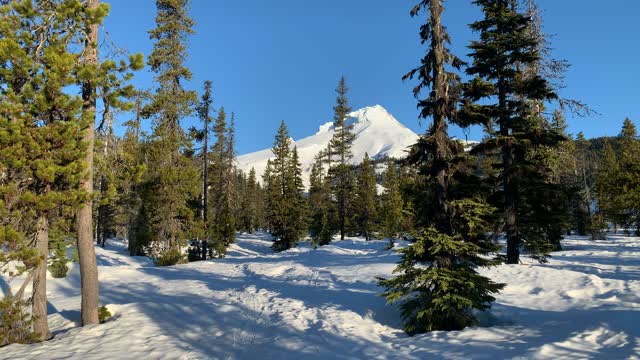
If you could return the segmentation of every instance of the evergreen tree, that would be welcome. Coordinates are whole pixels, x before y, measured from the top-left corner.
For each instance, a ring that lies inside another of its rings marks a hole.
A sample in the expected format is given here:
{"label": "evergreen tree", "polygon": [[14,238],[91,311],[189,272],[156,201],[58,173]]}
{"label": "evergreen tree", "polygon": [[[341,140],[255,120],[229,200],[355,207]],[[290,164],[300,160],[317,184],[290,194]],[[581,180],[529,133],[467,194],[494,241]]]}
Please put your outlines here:
{"label": "evergreen tree", "polygon": [[601,159],[600,158],[598,169],[596,176],[595,191],[595,196],[599,210],[604,217],[615,224],[625,224],[624,211],[622,204],[620,182],[622,175],[620,169],[620,164],[617,156],[611,144],[607,142],[604,147]]}
{"label": "evergreen tree", "polygon": [[305,196],[305,188],[302,175],[302,167],[299,158],[297,147],[295,145],[291,154],[290,165],[290,173],[288,176],[291,183],[290,187],[291,197],[289,201],[292,205],[291,214],[291,228],[295,238],[299,239],[303,239],[307,232],[309,223],[308,219],[309,215],[307,198]]}
{"label": "evergreen tree", "polygon": [[315,246],[322,246],[330,243],[335,232],[334,225],[337,222],[333,218],[335,214],[335,208],[331,196],[331,190],[329,180],[326,173],[324,164],[325,162],[324,156],[326,155],[322,152],[316,155],[314,163],[312,165],[310,177],[309,195],[308,199],[310,211],[309,226],[310,235]]}
{"label": "evergreen tree", "polygon": [[236,191],[235,151],[234,146],[235,138],[234,117],[232,113],[231,123],[227,125],[225,108],[220,108],[213,127],[216,140],[211,150],[211,169],[209,179],[209,186],[213,192],[210,197],[211,204],[209,208],[211,214],[208,226],[211,240],[208,246],[214,251],[216,256],[224,256],[227,246],[235,241],[237,196]]}
{"label": "evergreen tree", "polygon": [[[477,124],[484,125],[488,130],[488,136],[476,150],[482,152],[500,151],[501,200],[498,205],[503,210],[507,243],[507,263],[514,264],[519,262],[520,249],[528,234],[527,229],[519,227],[519,213],[522,221],[523,205],[522,190],[532,186],[534,180],[537,185],[545,185],[544,171],[539,171],[538,159],[527,158],[535,147],[555,147],[564,138],[556,132],[541,125],[533,107],[541,102],[557,98],[547,81],[538,74],[528,74],[526,69],[540,60],[538,50],[540,39],[532,33],[533,22],[531,18],[517,11],[510,0],[476,0],[473,2],[482,8],[484,19],[471,24],[471,29],[480,33],[480,40],[472,42],[470,46],[473,63],[465,72],[474,78],[464,86],[465,101],[459,123],[466,125]],[[533,208],[528,219],[536,219],[540,214]],[[490,101],[479,103],[482,98]],[[526,178],[528,185],[521,184]]]}
{"label": "evergreen tree", "polygon": [[134,98],[133,118],[125,123],[126,131],[116,150],[117,154],[113,169],[114,173],[113,178],[115,182],[114,186],[118,195],[114,202],[117,233],[120,237],[127,240],[128,251],[131,256],[138,256],[143,255],[142,242],[136,238],[137,226],[141,223],[139,217],[142,205],[141,193],[140,189],[144,181],[146,170],[146,165],[143,157],[144,153],[144,144],[140,141],[145,135],[142,131],[142,111],[146,101],[151,96],[147,91],[135,91]]}
{"label": "evergreen tree", "polygon": [[279,189],[276,184],[276,180],[272,173],[274,172],[273,165],[270,159],[269,159],[262,177],[263,181],[264,211],[265,228],[269,233],[273,234],[272,225],[276,220],[276,209],[274,205],[279,199],[278,191]]}
{"label": "evergreen tree", "polygon": [[259,228],[258,213],[259,192],[255,169],[252,168],[246,181],[246,185],[241,197],[240,228],[243,231],[250,233],[254,232]]}
{"label": "evergreen tree", "polygon": [[354,126],[346,122],[348,115],[351,111],[346,94],[348,91],[344,75],[340,80],[335,92],[338,94],[334,108],[334,133],[330,141],[328,155],[330,164],[336,157],[335,165],[329,167],[329,171],[332,184],[333,195],[337,206],[341,240],[344,240],[350,214],[353,195],[354,180],[350,161],[353,156],[351,148],[355,139],[355,135],[352,131]]}
{"label": "evergreen tree", "polygon": [[378,204],[377,197],[377,187],[375,171],[368,154],[365,153],[365,157],[363,161],[360,165],[357,180],[355,206],[355,220],[359,234],[364,237],[367,241],[374,239],[374,234],[377,229],[377,222],[378,218],[377,211]]}
{"label": "evergreen tree", "polygon": [[[99,323],[98,314],[98,278],[96,257],[94,247],[92,203],[93,185],[94,150],[96,99],[96,83],[90,78],[82,80],[82,95],[83,101],[82,114],[85,124],[83,140],[87,146],[84,162],[85,173],[80,185],[83,190],[89,194],[85,202],[80,205],[77,214],[77,245],[81,278],[81,318],[82,326]],[[98,62],[98,23],[91,23],[88,28],[88,34],[85,40],[83,64],[86,67],[83,72],[97,69]],[[108,8],[100,8],[98,0],[87,0],[86,5],[87,9],[93,12],[98,11],[99,16],[106,14]]]}
{"label": "evergreen tree", "polygon": [[205,82],[201,101],[198,107],[198,115],[202,123],[202,129],[197,130],[196,139],[202,142],[202,149],[201,153],[202,157],[202,194],[201,215],[205,229],[208,225],[208,220],[209,210],[208,212],[209,200],[208,192],[209,186],[208,175],[210,166],[209,165],[209,138],[211,118],[211,106],[213,101],[211,89],[212,87],[212,82],[208,80]]}
{"label": "evergreen tree", "polygon": [[191,71],[183,65],[186,58],[186,37],[191,34],[194,23],[188,14],[189,0],[157,0],[156,5],[157,9],[156,28],[150,31],[151,39],[156,40],[148,62],[155,76],[158,87],[151,101],[144,110],[145,116],[154,118],[154,128],[145,150],[145,154],[147,169],[145,182],[141,188],[142,204],[140,218],[141,222],[136,235],[137,240],[145,244],[145,253],[160,262],[170,264],[181,260],[180,248],[186,244],[186,240],[197,229],[194,222],[195,215],[191,203],[198,195],[198,170],[193,161],[187,155],[191,153],[191,142],[180,125],[180,120],[192,114],[192,110],[197,98],[195,92],[184,89],[183,82],[191,80]]}
{"label": "evergreen tree", "polygon": [[283,251],[295,246],[298,240],[302,238],[306,229],[305,218],[306,211],[300,164],[298,158],[297,149],[291,150],[291,141],[284,121],[282,121],[272,149],[275,158],[268,162],[264,177],[266,193],[267,218],[271,234],[274,238],[273,250],[278,251]]}
{"label": "evergreen tree", "polygon": [[391,241],[401,236],[403,228],[404,204],[400,190],[400,186],[395,163],[391,159],[387,163],[387,168],[383,176],[383,184],[384,190],[381,196],[380,225],[381,235]]}
{"label": "evergreen tree", "polygon": [[579,187],[580,188],[575,214],[578,235],[585,236],[590,230],[592,226],[592,216],[591,205],[595,198],[595,178],[597,162],[595,159],[595,155],[590,148],[590,143],[581,132],[578,133],[575,141],[576,145],[576,149],[577,171]]}
{"label": "evergreen tree", "polygon": [[[564,207],[563,215],[554,220],[550,225],[556,225],[558,231],[565,232],[570,235],[572,229],[575,229],[577,225],[576,217],[577,205],[581,200],[581,191],[580,178],[578,175],[578,161],[576,155],[576,144],[571,135],[567,134],[567,124],[563,112],[559,109],[555,109],[552,119],[551,127],[561,134],[567,136],[567,140],[561,143],[555,151],[551,152],[553,156],[550,162],[550,166],[552,177],[552,181],[558,185],[563,193]],[[556,251],[562,250],[559,240],[554,245]]]}
{"label": "evergreen tree", "polygon": [[[68,92],[68,88],[90,81],[96,83],[102,81],[101,73],[83,59],[82,49],[84,45],[86,30],[101,22],[108,9],[105,5],[97,8],[85,6],[80,1],[59,1],[37,2],[7,2],[0,6],[0,100],[0,196],[0,246],[7,251],[0,255],[0,262],[22,261],[24,266],[17,272],[28,272],[26,280],[15,295],[9,294],[1,306],[16,312],[18,324],[31,324],[35,340],[42,341],[51,337],[47,322],[46,278],[50,239],[74,236],[68,224],[75,209],[87,200],[89,194],[80,187],[86,179],[85,173],[88,143],[83,140],[83,130],[91,126],[93,121],[89,112],[83,112],[83,97]],[[31,281],[33,285],[31,320],[23,316],[21,305],[25,304],[22,298],[24,290]],[[17,338],[25,339],[29,329],[15,329]],[[4,333],[4,326],[15,325],[2,323],[0,333]],[[86,279],[92,280],[84,267]],[[83,292],[89,295],[86,283]],[[90,322],[88,318],[83,316],[83,322]],[[84,303],[84,310],[92,309]]]}
{"label": "evergreen tree", "polygon": [[229,125],[226,130],[227,144],[226,142],[224,152],[222,155],[224,172],[223,175],[222,194],[221,198],[223,199],[222,210],[220,216],[217,220],[217,224],[220,230],[219,235],[225,249],[218,249],[219,253],[224,254],[228,246],[235,241],[236,225],[236,219],[235,215],[237,206],[237,199],[235,183],[235,163],[236,159],[235,154],[235,116],[232,112],[231,120]]}
{"label": "evergreen tree", "polygon": [[[458,77],[446,70],[447,66],[458,67],[462,63],[444,46],[450,41],[441,22],[444,6],[442,0],[422,0],[413,9],[410,14],[415,17],[425,8],[429,14],[429,19],[420,32],[423,43],[430,43],[429,49],[420,66],[408,74],[409,78],[418,72],[420,81],[413,94],[418,98],[422,89],[430,88],[429,96],[418,103],[423,118],[432,117],[433,123],[429,131],[411,150],[408,161],[420,167],[426,175],[428,192],[433,193],[435,198],[434,211],[423,212],[429,217],[421,222],[428,226],[419,231],[413,245],[401,250],[402,260],[394,271],[398,276],[391,279],[380,279],[380,284],[386,288],[384,295],[388,302],[401,302],[402,316],[405,320],[405,331],[412,335],[418,333],[435,330],[458,330],[478,322],[471,310],[486,310],[495,299],[492,295],[504,287],[479,274],[475,268],[497,264],[488,255],[497,249],[485,239],[489,217],[493,209],[477,197],[465,196],[472,185],[467,179],[474,179],[468,165],[470,161],[461,144],[449,138],[446,128],[447,122],[457,120],[455,111]],[[391,161],[388,166],[383,197],[383,210],[401,213],[402,201],[395,200],[396,194],[395,166]],[[384,216],[387,223],[393,221],[393,214]],[[387,225],[385,233],[394,228]]]}
{"label": "evergreen tree", "polygon": [[638,137],[636,126],[627,118],[624,122],[622,130],[619,136],[619,145],[621,150],[619,162],[620,170],[616,181],[618,188],[617,197],[621,208],[618,212],[621,216],[621,224],[627,229],[636,229],[637,234],[640,230],[640,190],[640,161],[640,141]]}

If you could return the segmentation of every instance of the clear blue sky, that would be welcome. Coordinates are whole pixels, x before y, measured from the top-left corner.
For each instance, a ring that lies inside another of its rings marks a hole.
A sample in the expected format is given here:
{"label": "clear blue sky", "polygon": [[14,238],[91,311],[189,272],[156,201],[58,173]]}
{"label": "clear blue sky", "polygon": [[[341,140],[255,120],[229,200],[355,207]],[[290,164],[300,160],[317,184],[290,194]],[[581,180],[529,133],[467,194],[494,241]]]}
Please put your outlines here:
{"label": "clear blue sky", "polygon": [[[353,109],[376,104],[383,105],[400,121],[418,133],[424,132],[427,124],[420,124],[417,118],[416,102],[411,93],[412,83],[402,83],[401,76],[416,64],[424,50],[419,43],[418,28],[422,20],[409,18],[409,11],[417,0],[334,0],[312,1],[288,0],[192,0],[191,14],[197,24],[190,40],[188,65],[195,76],[188,87],[199,91],[205,79],[213,80],[216,109],[222,104],[228,112],[235,112],[237,121],[237,149],[240,154],[270,147],[280,121],[284,118],[294,139],[314,134],[322,123],[330,121],[335,100],[334,90],[340,76],[344,74],[351,89],[349,96]],[[638,28],[639,1],[611,0],[604,3],[593,0],[537,0],[544,12],[545,30],[555,36],[553,43],[557,57],[568,60],[572,65],[566,80],[567,87],[560,95],[584,101],[600,114],[587,118],[569,118],[571,133],[583,131],[587,137],[617,134],[625,117],[640,122],[640,71],[637,64],[640,59],[640,38]],[[154,27],[155,0],[111,0],[112,11],[104,26],[116,44],[132,52],[150,53],[152,46],[147,31]],[[467,56],[466,44],[475,36],[466,25],[479,18],[480,12],[470,1],[448,0],[445,22],[453,41],[453,50],[460,56]],[[152,76],[147,69],[136,76],[135,84],[142,87],[152,87]],[[479,138],[482,134],[474,129],[469,138]],[[460,130],[453,130],[455,136],[464,136]],[[185,126],[193,124],[194,119],[186,119]]]}

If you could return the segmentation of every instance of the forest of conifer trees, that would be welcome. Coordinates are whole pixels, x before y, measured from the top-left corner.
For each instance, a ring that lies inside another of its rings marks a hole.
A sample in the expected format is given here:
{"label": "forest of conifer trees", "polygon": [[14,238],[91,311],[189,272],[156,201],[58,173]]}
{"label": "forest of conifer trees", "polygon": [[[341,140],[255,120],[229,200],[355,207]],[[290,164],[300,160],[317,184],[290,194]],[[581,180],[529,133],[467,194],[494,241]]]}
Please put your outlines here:
{"label": "forest of conifer trees", "polygon": [[[273,133],[272,155],[263,173],[238,169],[236,125],[248,120],[218,102],[215,78],[194,85],[189,65],[189,41],[198,20],[190,11],[190,0],[156,0],[155,28],[149,29],[150,54],[103,51],[110,38],[98,38],[110,5],[97,0],[0,1],[0,270],[3,278],[19,280],[0,300],[0,345],[48,341],[52,336],[47,319],[47,271],[54,278],[66,278],[70,263],[79,263],[82,326],[105,322],[110,314],[100,299],[95,247],[105,248],[112,239],[124,242],[128,256],[151,258],[155,267],[222,260],[242,234],[259,234],[267,238],[274,253],[285,252],[303,243],[317,249],[351,238],[385,242],[386,251],[400,253],[394,273],[373,278],[386,302],[398,305],[405,332],[411,336],[427,332],[461,330],[480,323],[479,314],[491,308],[499,293],[511,284],[492,279],[486,269],[506,264],[518,267],[524,257],[544,264],[561,250],[566,236],[583,236],[595,241],[619,234],[640,236],[640,138],[633,122],[627,118],[618,136],[587,139],[582,133],[569,134],[566,116],[587,117],[594,111],[580,101],[562,97],[568,62],[554,58],[551,37],[543,31],[543,15],[533,0],[473,0],[481,16],[468,26],[475,36],[466,46],[468,54],[453,54],[460,41],[447,33],[446,0],[419,0],[408,14],[421,23],[414,36],[422,44],[413,69],[399,69],[398,79],[412,86],[420,120],[429,126],[402,158],[364,156],[363,162],[354,162],[349,78],[335,74],[335,103],[321,104],[333,112],[332,137],[315,155],[306,184],[299,152],[289,132],[294,123],[286,118]],[[479,142],[465,142],[451,135],[451,127],[483,129]],[[146,67],[153,73],[153,87],[138,87],[135,74]],[[196,126],[186,127],[186,118],[197,118]]]}

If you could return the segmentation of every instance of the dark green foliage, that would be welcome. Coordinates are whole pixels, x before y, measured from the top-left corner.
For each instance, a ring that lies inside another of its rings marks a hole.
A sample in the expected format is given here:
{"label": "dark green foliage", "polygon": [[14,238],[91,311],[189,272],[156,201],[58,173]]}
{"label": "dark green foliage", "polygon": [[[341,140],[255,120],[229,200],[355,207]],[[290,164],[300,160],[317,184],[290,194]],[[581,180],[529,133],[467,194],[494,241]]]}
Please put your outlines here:
{"label": "dark green foliage", "polygon": [[[412,245],[400,250],[403,259],[393,273],[400,274],[392,279],[379,279],[379,284],[387,289],[383,294],[390,303],[400,302],[406,330],[410,335],[435,330],[460,330],[477,322],[472,310],[487,310],[495,299],[492,295],[505,287],[477,273],[476,268],[498,264],[490,256],[498,248],[485,238],[494,209],[478,196],[470,196],[468,191],[479,182],[471,170],[473,159],[463,151],[462,144],[448,137],[447,122],[458,121],[456,112],[458,77],[446,70],[446,66],[459,67],[462,63],[444,46],[450,40],[441,22],[444,8],[442,0],[426,0],[418,3],[410,13],[415,16],[427,8],[430,16],[420,33],[423,43],[429,43],[430,47],[420,66],[405,77],[411,78],[418,72],[421,82],[413,92],[418,98],[422,89],[430,88],[429,97],[418,102],[422,118],[433,117],[433,123],[428,132],[411,149],[407,162],[419,170],[420,176],[411,177],[425,183],[414,183],[415,193],[419,198],[414,201],[419,207],[421,218],[417,221],[424,227],[419,230]],[[399,194],[399,186],[394,162],[389,162],[385,178],[382,211],[384,235],[393,236],[397,228],[396,222],[403,210],[403,201]],[[481,188],[477,187],[471,192],[478,193]]]}
{"label": "dark green foliage", "polygon": [[377,188],[375,170],[367,153],[358,170],[354,211],[354,215],[357,232],[367,240],[372,240],[377,229],[378,216],[377,207],[378,209]]}
{"label": "dark green foliage", "polygon": [[334,122],[333,126],[334,132],[332,139],[330,141],[328,150],[329,166],[329,174],[333,196],[335,200],[338,213],[337,213],[340,230],[341,240],[344,240],[347,229],[350,226],[349,221],[351,217],[355,181],[352,168],[350,161],[353,156],[351,149],[356,136],[353,132],[353,125],[346,122],[348,115],[351,111],[346,95],[348,91],[345,79],[343,75],[335,92],[338,94],[334,108]]}
{"label": "dark green foliage", "polygon": [[54,259],[54,260],[49,267],[49,270],[54,278],[64,278],[66,277],[68,272],[68,268],[66,264],[66,257],[64,258],[58,258]]}
{"label": "dark green foliage", "polygon": [[17,299],[6,293],[4,297],[0,302],[0,347],[5,345],[14,343],[25,344],[30,343],[36,340],[35,334],[31,332],[31,317],[28,310],[29,302],[25,300]]}
{"label": "dark green foliage", "polygon": [[244,232],[253,233],[259,228],[258,209],[260,199],[259,196],[259,185],[257,182],[255,169],[252,168],[249,173],[245,186],[242,193],[239,220],[240,218],[240,225],[239,229]]}
{"label": "dark green foliage", "polygon": [[[84,62],[81,50],[84,46],[86,31],[90,26],[101,23],[110,8],[105,3],[92,10],[79,1],[11,1],[0,6],[0,96],[0,213],[0,246],[4,251],[0,255],[0,262],[16,261],[23,264],[11,276],[27,272],[27,279],[33,279],[32,313],[38,341],[50,338],[46,317],[46,295],[44,289],[50,244],[59,253],[63,238],[69,238],[68,225],[77,206],[85,201],[89,195],[79,189],[84,174],[87,144],[83,142],[83,130],[93,125],[93,119],[82,112],[83,100],[79,94],[70,90],[88,81],[107,89],[120,68],[129,68],[126,62],[120,66],[113,61],[97,65]],[[22,306],[22,289],[7,303]],[[109,94],[109,99],[117,104],[121,93]],[[132,57],[130,62],[136,62],[138,58]]]}
{"label": "dark green foliage", "polygon": [[99,309],[99,323],[103,324],[104,323],[109,320],[112,316],[112,314],[111,314],[106,306],[101,306]]}
{"label": "dark green foliage", "polygon": [[[453,223],[462,232],[448,235],[431,228],[421,231],[418,235],[413,245],[401,250],[403,260],[393,272],[401,274],[391,279],[380,279],[380,285],[387,289],[383,294],[390,303],[401,302],[402,315],[405,320],[405,331],[411,335],[434,330],[459,330],[478,323],[471,309],[487,310],[495,299],[491,294],[498,292],[504,287],[477,273],[475,269],[480,266],[488,266],[498,264],[485,256],[497,248],[482,238],[481,231],[487,226],[483,219],[493,211],[481,202],[474,200],[451,201],[454,212]],[[419,264],[426,264],[427,268],[416,266]]]}
{"label": "dark green foliage", "polygon": [[383,176],[383,184],[384,190],[381,196],[380,221],[380,233],[383,238],[396,239],[403,235],[404,202],[400,190],[400,183],[397,174],[397,166],[393,160],[387,161],[387,168]]}
{"label": "dark green foliage", "polygon": [[269,162],[263,178],[265,185],[266,195],[267,219],[270,231],[274,239],[273,250],[282,251],[296,246],[297,242],[304,237],[307,227],[307,208],[302,179],[302,173],[296,149],[290,150],[291,141],[286,126],[283,120],[275,138],[275,142],[272,151],[275,156],[274,160]]}
{"label": "dark green foliage", "polygon": [[156,19],[157,27],[150,31],[150,38],[155,41],[153,51],[147,61],[154,72],[158,87],[150,102],[142,111],[145,117],[154,119],[154,129],[144,149],[146,169],[144,182],[139,187],[142,203],[136,226],[136,240],[148,255],[157,260],[167,252],[174,252],[181,248],[198,229],[194,210],[191,204],[199,195],[198,170],[193,160],[188,155],[192,153],[190,140],[180,125],[180,120],[191,114],[196,100],[196,92],[184,90],[184,82],[191,80],[191,72],[183,64],[187,57],[186,46],[186,37],[193,33],[193,22],[188,15],[189,0],[158,0],[156,4],[158,12]]}
{"label": "dark green foliage", "polygon": [[[636,233],[640,227],[640,178],[640,166],[638,160],[640,156],[640,141],[638,137],[636,127],[630,119],[626,119],[620,134],[613,144],[605,143],[600,159],[599,166],[596,177],[595,194],[599,210],[598,219],[594,217],[591,232],[594,238],[602,238],[600,234],[604,228],[602,222],[606,219],[627,229],[636,229]],[[618,149],[617,154],[613,145]]]}
{"label": "dark green foliage", "polygon": [[172,266],[178,264],[185,263],[185,257],[180,250],[176,249],[170,249],[163,252],[161,255],[154,259],[155,266]]}
{"label": "dark green foliage", "polygon": [[490,154],[498,150],[501,158],[494,164],[499,171],[499,193],[494,197],[497,207],[503,210],[507,245],[507,262],[514,264],[519,262],[520,247],[524,244],[531,244],[538,241],[532,234],[538,234],[544,218],[538,208],[526,208],[526,189],[551,187],[548,177],[548,170],[539,154],[539,150],[555,148],[566,138],[549,126],[541,116],[540,107],[543,102],[558,98],[549,84],[539,73],[527,70],[539,64],[541,57],[539,50],[541,39],[535,33],[533,20],[519,11],[510,0],[478,0],[474,1],[483,11],[484,19],[471,24],[471,29],[480,33],[480,39],[470,44],[472,63],[465,72],[474,78],[464,85],[464,104],[456,122],[462,125],[482,125],[487,128],[488,136],[474,151],[484,154]]}
{"label": "dark green foliage", "polygon": [[237,199],[234,143],[235,139],[234,128],[234,117],[232,113],[230,125],[226,121],[226,112],[222,107],[218,113],[213,128],[216,141],[211,150],[211,168],[209,172],[209,186],[212,192],[209,198],[210,204],[208,208],[209,213],[207,226],[208,232],[209,246],[213,251],[213,255],[220,257],[224,256],[227,247],[235,241]]}
{"label": "dark green foliage", "polygon": [[331,196],[331,190],[329,180],[325,171],[324,162],[324,153],[320,153],[316,157],[311,169],[310,180],[309,195],[308,199],[310,212],[309,231],[310,235],[315,246],[319,246],[328,245],[337,231],[336,226],[337,222],[336,215],[336,208]]}

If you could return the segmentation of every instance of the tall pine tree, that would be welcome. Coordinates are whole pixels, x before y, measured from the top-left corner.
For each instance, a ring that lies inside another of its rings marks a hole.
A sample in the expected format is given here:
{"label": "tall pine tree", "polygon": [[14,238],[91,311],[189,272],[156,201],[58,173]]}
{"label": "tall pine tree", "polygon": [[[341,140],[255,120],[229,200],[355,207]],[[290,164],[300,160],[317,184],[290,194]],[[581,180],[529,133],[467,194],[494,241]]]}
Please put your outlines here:
{"label": "tall pine tree", "polygon": [[330,243],[336,231],[335,227],[336,223],[335,217],[336,213],[331,193],[330,182],[326,169],[324,152],[320,152],[316,157],[311,169],[310,178],[309,194],[308,199],[310,212],[309,217],[309,229],[310,235],[315,246],[322,246]]}
{"label": "tall pine tree", "polygon": [[306,229],[306,208],[304,203],[303,186],[300,165],[297,153],[297,149],[291,150],[291,141],[284,121],[283,120],[276,136],[272,151],[275,156],[273,160],[269,161],[263,178],[265,182],[269,229],[274,239],[273,250],[278,251],[286,250],[295,246],[300,239],[304,237]]}
{"label": "tall pine tree", "polygon": [[[496,264],[486,255],[495,250],[484,237],[487,227],[487,219],[493,210],[477,198],[463,196],[468,193],[465,177],[471,177],[465,165],[468,161],[461,144],[449,138],[447,131],[447,121],[455,121],[459,77],[448,70],[446,66],[459,67],[462,63],[445,47],[450,40],[441,22],[444,9],[443,0],[422,0],[413,9],[410,14],[415,17],[425,8],[429,15],[427,23],[421,27],[420,35],[423,43],[429,43],[429,48],[420,66],[408,74],[409,79],[419,73],[420,83],[413,92],[417,98],[423,89],[430,88],[429,96],[418,103],[423,118],[431,117],[434,121],[429,131],[411,150],[409,162],[420,167],[427,176],[427,187],[436,199],[433,211],[423,212],[429,217],[421,222],[427,226],[419,231],[414,244],[402,250],[402,260],[394,272],[399,273],[397,277],[390,279],[380,279],[380,284],[386,288],[384,294],[388,302],[401,302],[402,316],[405,320],[405,331],[412,334],[435,330],[458,330],[477,322],[472,310],[486,310],[494,299],[492,295],[504,287],[477,273],[476,268]],[[390,162],[387,176],[393,174],[395,165]],[[388,179],[384,186],[393,189]]]}
{"label": "tall pine tree", "polygon": [[356,136],[353,132],[353,125],[346,122],[348,115],[352,110],[348,103],[347,95],[348,89],[344,75],[340,80],[336,91],[337,95],[336,104],[334,107],[334,132],[329,144],[329,150],[327,154],[331,164],[329,170],[332,184],[333,194],[337,207],[341,241],[344,240],[349,219],[351,216],[354,182],[352,167],[350,162],[353,157],[352,146]]}
{"label": "tall pine tree", "polygon": [[191,151],[191,143],[180,123],[181,119],[192,114],[197,98],[196,93],[184,89],[184,82],[191,79],[191,71],[183,64],[187,57],[186,37],[193,33],[194,22],[188,15],[189,0],[157,0],[156,28],[150,31],[150,36],[155,42],[148,62],[155,76],[158,87],[151,101],[145,109],[145,116],[154,118],[154,128],[145,151],[147,169],[145,182],[142,188],[142,203],[141,214],[142,226],[138,227],[137,239],[146,244],[145,253],[163,264],[172,264],[181,260],[180,250],[195,229],[194,222],[195,214],[191,204],[198,196],[198,170],[193,161],[187,156]]}
{"label": "tall pine tree", "polygon": [[[533,107],[541,102],[557,98],[549,83],[538,74],[528,74],[526,69],[540,60],[538,49],[540,40],[532,31],[533,23],[531,18],[517,11],[511,0],[475,0],[474,4],[480,6],[485,18],[470,25],[473,30],[480,33],[480,40],[472,41],[470,46],[473,63],[465,72],[474,78],[464,86],[465,101],[460,123],[467,125],[480,124],[488,130],[488,136],[475,151],[489,153],[495,150],[500,151],[500,200],[497,205],[503,211],[507,244],[507,263],[514,264],[519,263],[520,249],[527,236],[526,228],[519,228],[519,217],[524,218],[522,191],[534,181],[544,185],[544,174],[539,171],[535,160],[527,158],[531,149],[542,146],[553,147],[565,138],[552,130],[539,126],[538,118],[531,116]],[[539,214],[534,208],[528,217],[536,218]],[[530,184],[522,184],[525,178]]]}

